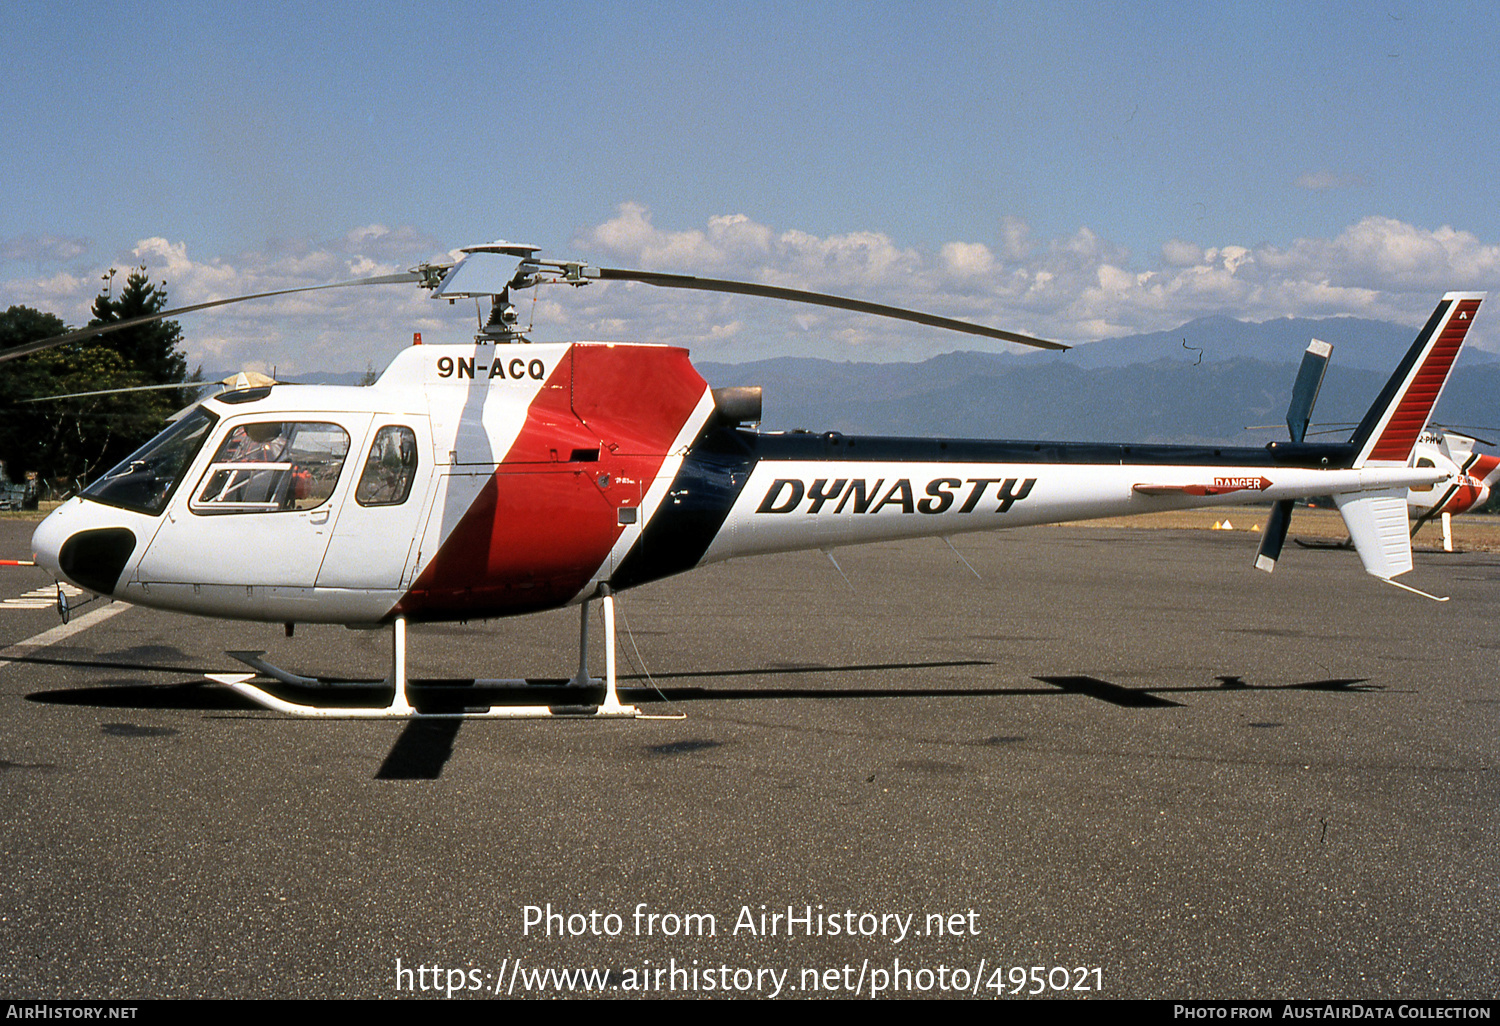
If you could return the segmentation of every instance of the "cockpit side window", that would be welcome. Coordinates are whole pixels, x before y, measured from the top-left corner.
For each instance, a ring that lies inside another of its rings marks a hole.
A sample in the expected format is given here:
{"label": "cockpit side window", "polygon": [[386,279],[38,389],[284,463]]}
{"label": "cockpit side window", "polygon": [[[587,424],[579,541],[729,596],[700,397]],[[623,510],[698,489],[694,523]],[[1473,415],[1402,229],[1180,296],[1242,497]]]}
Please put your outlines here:
{"label": "cockpit side window", "polygon": [[163,511],[219,417],[198,405],[83,491],[82,495],[88,499],[154,516]]}
{"label": "cockpit side window", "polygon": [[407,501],[415,476],[418,463],[416,435],[411,428],[399,425],[388,425],[379,429],[371,446],[362,475],[355,492],[356,501],[362,506],[378,506],[399,505]]}
{"label": "cockpit side window", "polygon": [[323,504],[333,492],[349,450],[349,434],[337,424],[311,422],[263,422],[238,425],[224,438],[189,507],[198,514],[253,513],[310,510]]}

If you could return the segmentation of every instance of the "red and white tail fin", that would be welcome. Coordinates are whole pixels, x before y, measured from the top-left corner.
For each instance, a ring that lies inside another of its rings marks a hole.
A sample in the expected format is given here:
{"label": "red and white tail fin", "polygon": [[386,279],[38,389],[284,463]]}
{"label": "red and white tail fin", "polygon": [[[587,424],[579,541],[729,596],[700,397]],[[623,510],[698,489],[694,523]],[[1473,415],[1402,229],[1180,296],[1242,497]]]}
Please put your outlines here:
{"label": "red and white tail fin", "polygon": [[[1414,448],[1437,403],[1485,293],[1454,293],[1446,294],[1350,440],[1357,450],[1353,467],[1404,467],[1409,463]],[[1438,598],[1392,580],[1413,568],[1405,487],[1338,494],[1334,497],[1354,545],[1367,572],[1387,582],[1429,598]]]}
{"label": "red and white tail fin", "polygon": [[1446,294],[1351,439],[1358,451],[1353,466],[1371,465],[1406,466],[1416,442],[1437,403],[1485,293],[1455,292]]}

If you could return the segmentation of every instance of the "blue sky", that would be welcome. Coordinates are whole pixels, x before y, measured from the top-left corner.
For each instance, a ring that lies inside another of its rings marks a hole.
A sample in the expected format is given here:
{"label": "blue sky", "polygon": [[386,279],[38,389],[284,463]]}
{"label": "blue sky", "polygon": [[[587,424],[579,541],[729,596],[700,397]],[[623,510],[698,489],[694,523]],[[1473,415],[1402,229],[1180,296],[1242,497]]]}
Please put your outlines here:
{"label": "blue sky", "polygon": [[[0,67],[7,200],[0,208],[0,304],[37,306],[81,324],[104,269],[144,262],[180,302],[399,269],[472,242],[505,236],[600,264],[765,280],[961,316],[1070,341],[1165,328],[1210,311],[1250,319],[1348,314],[1417,323],[1446,288],[1487,289],[1500,275],[1500,225],[1492,185],[1499,156],[1500,30],[1484,5],[1402,3],[1179,5],[897,3],[737,4],[46,4],[12,3]],[[824,311],[615,285],[543,292],[534,311],[537,339],[615,338],[682,343],[706,359],[740,360],[787,353],[842,359],[917,359],[979,340]],[[184,321],[191,358],[212,368],[355,369],[382,363],[418,329],[430,340],[463,340],[475,316],[399,290],[357,290],[343,297],[265,302]],[[1476,343],[1500,350],[1500,312],[1478,322]]]}

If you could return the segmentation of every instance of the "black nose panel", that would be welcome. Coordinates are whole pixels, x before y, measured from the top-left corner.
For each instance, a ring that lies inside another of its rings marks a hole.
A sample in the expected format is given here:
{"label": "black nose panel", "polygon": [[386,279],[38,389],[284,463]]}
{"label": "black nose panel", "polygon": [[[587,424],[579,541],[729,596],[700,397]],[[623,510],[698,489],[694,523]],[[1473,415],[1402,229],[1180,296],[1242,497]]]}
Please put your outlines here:
{"label": "black nose panel", "polygon": [[62,546],[58,556],[60,569],[71,580],[82,587],[99,594],[112,594],[136,544],[136,538],[130,530],[123,528],[104,528],[79,532],[69,537]]}

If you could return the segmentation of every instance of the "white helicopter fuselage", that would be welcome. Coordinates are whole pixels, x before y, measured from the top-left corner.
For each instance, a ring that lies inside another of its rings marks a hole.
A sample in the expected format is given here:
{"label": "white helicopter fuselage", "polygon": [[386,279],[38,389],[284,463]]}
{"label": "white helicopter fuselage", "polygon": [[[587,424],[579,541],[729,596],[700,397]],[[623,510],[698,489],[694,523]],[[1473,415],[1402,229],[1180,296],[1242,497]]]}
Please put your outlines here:
{"label": "white helicopter fuselage", "polygon": [[[170,430],[200,430],[190,462],[151,482],[145,496],[109,484],[140,472],[140,453],[47,518],[33,540],[40,562],[75,580],[82,562],[70,562],[67,541],[97,531],[127,531],[134,540],[119,570],[106,560],[103,579],[84,571],[82,586],[140,604],[223,617],[278,621],[377,623],[389,618],[399,602],[445,610],[428,618],[463,618],[465,606],[479,616],[559,604],[608,573],[609,559],[594,558],[629,532],[618,509],[637,510],[656,480],[667,452],[691,441],[638,430],[613,430],[599,411],[601,398],[573,385],[574,363],[602,364],[606,383],[617,346],[413,346],[401,354],[373,387],[289,386],[245,390],[208,399]],[[373,448],[395,432],[409,445],[400,501],[365,495],[388,473]],[[249,461],[234,446],[255,431],[312,440],[301,450]],[[285,487],[275,496],[251,478],[286,480],[312,466],[329,485],[310,500]],[[677,420],[705,420],[713,405],[706,386],[697,378],[696,394],[675,393]],[[420,576],[437,564],[457,567],[459,584],[425,584]],[[648,363],[687,363],[662,347],[620,347],[621,351],[645,351]],[[591,431],[571,410],[576,397],[600,429]],[[507,602],[485,593],[491,583],[512,594]]]}

